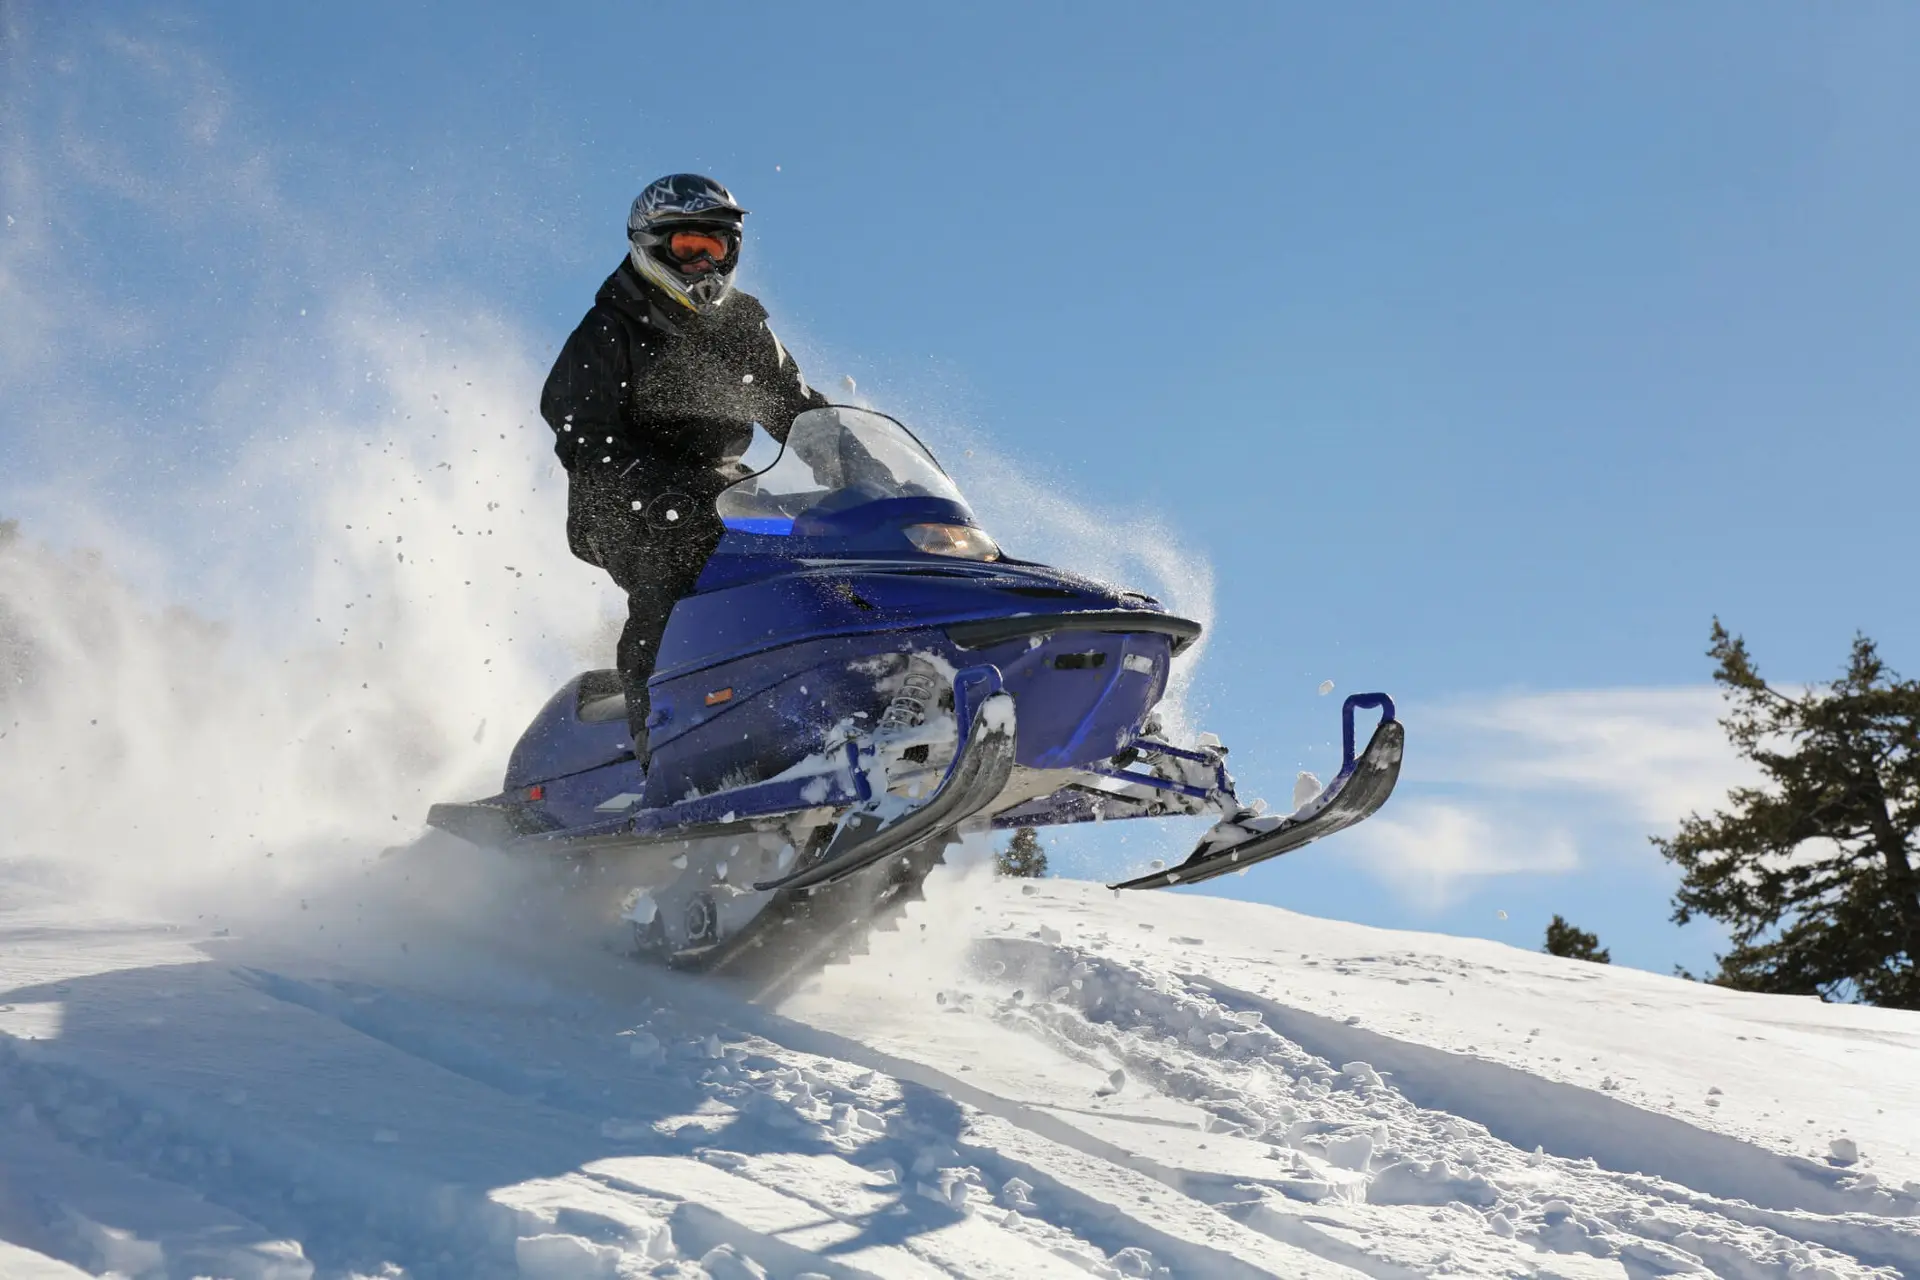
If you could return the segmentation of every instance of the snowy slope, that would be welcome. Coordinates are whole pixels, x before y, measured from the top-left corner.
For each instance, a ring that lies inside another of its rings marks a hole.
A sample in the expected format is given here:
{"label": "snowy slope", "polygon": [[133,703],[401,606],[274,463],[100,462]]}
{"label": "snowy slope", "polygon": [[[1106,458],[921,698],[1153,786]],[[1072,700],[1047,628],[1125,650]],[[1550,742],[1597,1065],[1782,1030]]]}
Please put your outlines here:
{"label": "snowy slope", "polygon": [[432,846],[372,863],[350,882],[276,916],[167,924],[109,916],[16,883],[0,891],[0,1276],[877,1276],[1920,1276],[1920,1016],[1729,993],[1643,973],[1564,962],[1484,942],[1377,931],[1199,895],[1127,895],[1072,881],[1022,885],[947,874],[895,935],[767,1008],[720,984],[647,970],[614,954],[578,899]]}

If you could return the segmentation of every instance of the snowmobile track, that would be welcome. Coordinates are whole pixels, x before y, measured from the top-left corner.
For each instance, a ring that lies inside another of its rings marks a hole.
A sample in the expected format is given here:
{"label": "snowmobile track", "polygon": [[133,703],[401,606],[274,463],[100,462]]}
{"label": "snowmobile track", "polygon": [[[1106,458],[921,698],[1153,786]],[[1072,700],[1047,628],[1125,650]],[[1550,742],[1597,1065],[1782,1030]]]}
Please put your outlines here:
{"label": "snowmobile track", "polygon": [[892,855],[891,859],[828,886],[782,890],[774,902],[739,937],[682,967],[692,972],[732,979],[744,985],[756,1002],[776,1002],[825,967],[867,953],[871,934],[898,929],[903,913],[925,897],[925,881],[959,837],[948,834]]}

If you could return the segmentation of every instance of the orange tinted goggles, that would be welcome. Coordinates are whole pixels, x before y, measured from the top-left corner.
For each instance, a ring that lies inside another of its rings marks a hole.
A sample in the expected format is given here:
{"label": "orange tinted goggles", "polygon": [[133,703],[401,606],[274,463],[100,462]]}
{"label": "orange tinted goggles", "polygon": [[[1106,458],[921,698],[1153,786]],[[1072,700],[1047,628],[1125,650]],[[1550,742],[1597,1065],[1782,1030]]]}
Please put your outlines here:
{"label": "orange tinted goggles", "polygon": [[737,238],[728,234],[705,230],[686,230],[672,233],[667,239],[666,248],[675,261],[691,263],[704,256],[717,263],[725,262],[737,246]]}

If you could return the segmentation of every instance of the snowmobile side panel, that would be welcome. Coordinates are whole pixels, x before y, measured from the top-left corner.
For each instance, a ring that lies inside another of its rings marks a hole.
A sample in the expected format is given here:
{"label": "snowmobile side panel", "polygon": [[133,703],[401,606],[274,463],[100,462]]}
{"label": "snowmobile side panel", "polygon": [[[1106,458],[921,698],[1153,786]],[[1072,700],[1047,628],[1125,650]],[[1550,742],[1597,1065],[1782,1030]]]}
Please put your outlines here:
{"label": "snowmobile side panel", "polygon": [[965,655],[975,661],[992,661],[1003,669],[1007,686],[1020,706],[1022,728],[1017,763],[1032,769],[1088,768],[1109,760],[1138,736],[1152,708],[1162,697],[1171,667],[1172,649],[1167,635],[1150,630],[1101,633],[1070,631],[1038,634]]}
{"label": "snowmobile side panel", "polygon": [[876,724],[888,701],[879,681],[893,679],[909,654],[927,654],[958,668],[985,663],[999,668],[1021,711],[1018,764],[1037,769],[1092,767],[1111,758],[1138,735],[1147,716],[1163,695],[1172,662],[1169,638],[1162,633],[1072,632],[1009,641],[989,649],[965,651],[952,644],[940,628],[896,630],[791,644],[740,661],[653,681],[652,764],[644,786],[647,806],[667,804],[695,789],[708,792],[732,780],[776,776],[813,751],[836,722],[853,716]]}
{"label": "snowmobile side panel", "polygon": [[988,662],[1002,670],[1005,685],[1019,705],[1021,719],[1017,763],[1029,769],[1085,768],[1107,761],[1138,735],[1152,708],[1163,696],[1172,663],[1168,637],[1146,630],[1138,633],[1069,632],[1031,636],[972,651],[959,648],[941,635],[935,643],[957,665]]}
{"label": "snowmobile side panel", "polygon": [[817,750],[836,724],[851,719],[876,723],[887,702],[877,679],[901,665],[900,652],[913,646],[914,632],[889,635],[832,637],[809,644],[791,644],[748,659],[652,682],[652,762],[644,786],[648,806],[669,804],[693,791],[710,792],[745,780],[773,778]]}

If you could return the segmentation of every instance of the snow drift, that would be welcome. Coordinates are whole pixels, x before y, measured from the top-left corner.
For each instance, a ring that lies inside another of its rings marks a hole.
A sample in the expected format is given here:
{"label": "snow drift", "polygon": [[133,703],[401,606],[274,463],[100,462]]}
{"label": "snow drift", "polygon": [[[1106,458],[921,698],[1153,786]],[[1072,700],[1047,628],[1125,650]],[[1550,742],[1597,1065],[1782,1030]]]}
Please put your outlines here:
{"label": "snow drift", "polygon": [[775,1009],[743,1004],[723,986],[646,969],[565,933],[564,897],[528,893],[436,911],[431,887],[471,851],[434,845],[379,862],[348,892],[259,934],[222,936],[40,905],[0,915],[0,1270],[8,1274],[320,1276],[1225,1276],[1884,1277],[1920,1273],[1920,1020],[1909,1014],[1743,994],[1472,941],[1376,931],[1198,895],[1116,896],[1093,885],[945,876],[871,956],[827,971]]}

